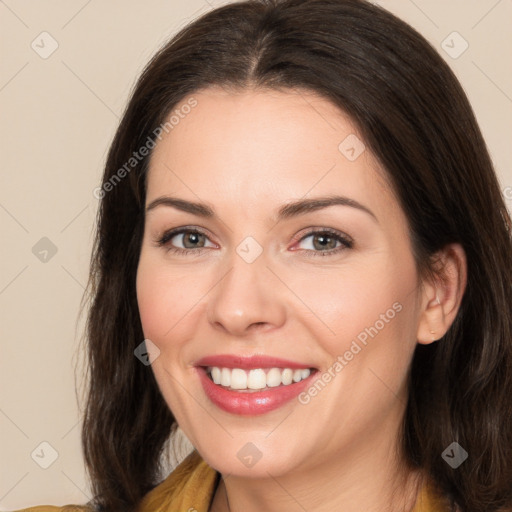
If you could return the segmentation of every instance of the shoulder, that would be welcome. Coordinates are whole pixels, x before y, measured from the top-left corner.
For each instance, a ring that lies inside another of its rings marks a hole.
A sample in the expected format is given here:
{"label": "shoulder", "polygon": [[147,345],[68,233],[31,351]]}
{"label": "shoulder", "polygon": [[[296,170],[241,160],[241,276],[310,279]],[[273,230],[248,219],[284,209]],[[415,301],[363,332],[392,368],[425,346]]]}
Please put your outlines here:
{"label": "shoulder", "polygon": [[219,474],[203,460],[195,449],[165,480],[146,495],[140,505],[138,512],[157,512],[171,510],[170,506],[173,506],[172,510],[195,510],[199,512],[207,512],[217,486]]}
{"label": "shoulder", "polygon": [[93,512],[88,506],[72,505],[58,506],[44,505],[39,506],[31,507],[13,511],[14,512]]}
{"label": "shoulder", "polygon": [[432,478],[426,478],[419,492],[416,504],[412,512],[451,512],[453,509],[453,505],[451,501],[441,490],[434,481]]}
{"label": "shoulder", "polygon": [[[198,452],[194,450],[175,469],[168,477],[145,496],[138,507],[138,512],[163,512],[169,510],[194,510],[198,512],[207,512],[218,483],[219,474],[202,459]],[[90,508],[84,505],[75,505],[57,506],[43,505],[14,511],[12,512],[95,512]]]}

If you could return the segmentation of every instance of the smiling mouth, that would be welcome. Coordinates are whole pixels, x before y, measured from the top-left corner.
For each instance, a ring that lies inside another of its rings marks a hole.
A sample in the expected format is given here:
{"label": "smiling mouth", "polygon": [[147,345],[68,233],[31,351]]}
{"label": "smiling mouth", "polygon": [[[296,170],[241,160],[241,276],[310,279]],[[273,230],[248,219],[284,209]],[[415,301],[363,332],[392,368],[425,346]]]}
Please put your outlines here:
{"label": "smiling mouth", "polygon": [[206,396],[215,406],[228,413],[244,416],[251,416],[265,414],[278,409],[290,403],[315,379],[319,369],[314,367],[309,367],[308,363],[290,360],[272,356],[256,354],[250,356],[229,354],[217,354],[204,357],[193,364],[198,372],[198,376]]}
{"label": "smiling mouth", "polygon": [[247,369],[210,366],[204,368],[208,377],[215,384],[222,387],[227,390],[246,392],[269,391],[275,388],[280,388],[292,385],[306,379],[317,370],[313,368],[304,368],[300,369],[282,368],[275,367],[269,368],[259,368]]}

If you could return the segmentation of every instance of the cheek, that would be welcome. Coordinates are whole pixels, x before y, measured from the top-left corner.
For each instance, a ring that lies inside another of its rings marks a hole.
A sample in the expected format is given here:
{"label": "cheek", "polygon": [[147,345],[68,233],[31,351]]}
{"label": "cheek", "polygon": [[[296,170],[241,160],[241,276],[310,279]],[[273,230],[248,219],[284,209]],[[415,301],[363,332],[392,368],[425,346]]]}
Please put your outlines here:
{"label": "cheek", "polygon": [[[307,321],[311,333],[316,332],[315,341],[327,356],[321,378],[326,383],[324,392],[323,385],[313,386],[305,391],[301,403],[312,403],[318,416],[325,424],[337,422],[350,432],[362,431],[370,425],[383,425],[385,416],[401,403],[396,398],[404,393],[409,365],[415,346],[416,294],[410,292],[415,290],[417,276],[414,263],[405,261],[399,271],[384,260],[380,266],[357,268],[352,266],[346,274],[341,273],[336,281],[326,276],[313,280],[318,286],[308,292],[307,303],[317,318]],[[333,438],[339,439],[342,434],[333,433]]]}
{"label": "cheek", "polygon": [[165,320],[166,316],[163,314],[166,302],[166,288],[164,282],[158,278],[158,267],[147,264],[145,258],[141,257],[137,273],[137,278],[136,285],[138,308],[145,337],[157,343],[165,329]]}
{"label": "cheek", "polygon": [[184,344],[186,340],[191,339],[198,324],[198,317],[204,314],[204,297],[209,287],[205,274],[199,271],[170,266],[157,255],[145,254],[143,249],[139,263],[136,285],[138,307],[144,335],[156,344],[162,352],[176,351]]}
{"label": "cheek", "polygon": [[184,413],[191,405],[187,400],[187,396],[183,396],[181,387],[176,384],[176,379],[183,383],[186,370],[181,363],[182,354],[190,335],[189,313],[194,303],[200,298],[199,292],[191,279],[184,278],[182,271],[180,276],[169,271],[169,267],[158,258],[143,252],[140,257],[136,283],[137,300],[141,322],[145,339],[151,340],[158,348],[160,352],[159,356],[152,364],[152,369],[161,391],[169,407],[177,417],[183,417]]}
{"label": "cheek", "polygon": [[148,338],[160,345],[169,334],[176,322],[176,317],[185,314],[182,310],[186,297],[186,290],[180,282],[171,276],[162,263],[149,255],[145,255],[143,250],[139,263],[136,285],[138,307],[144,334]]}
{"label": "cheek", "polygon": [[290,287],[308,308],[301,317],[316,339],[320,340],[326,352],[334,358],[348,350],[354,340],[359,340],[362,345],[375,338],[390,338],[389,343],[401,343],[413,333],[414,322],[411,317],[414,313],[414,300],[417,278],[414,262],[402,259],[399,270],[392,262],[392,258],[383,258],[380,262],[374,257],[371,262],[362,261],[355,265],[348,265],[335,273],[331,270],[310,272],[307,279],[289,276]]}
{"label": "cheek", "polygon": [[398,273],[396,267],[388,265],[377,274],[370,272],[359,290],[354,290],[352,297],[353,301],[345,304],[346,308],[340,318],[339,329],[346,329],[346,335],[342,336],[344,353],[342,353],[345,375],[360,403],[368,402],[377,411],[387,403],[390,407],[395,398],[406,391],[406,381],[409,367],[416,343],[416,294],[417,276],[414,262],[407,266],[407,260],[402,260],[403,264]]}

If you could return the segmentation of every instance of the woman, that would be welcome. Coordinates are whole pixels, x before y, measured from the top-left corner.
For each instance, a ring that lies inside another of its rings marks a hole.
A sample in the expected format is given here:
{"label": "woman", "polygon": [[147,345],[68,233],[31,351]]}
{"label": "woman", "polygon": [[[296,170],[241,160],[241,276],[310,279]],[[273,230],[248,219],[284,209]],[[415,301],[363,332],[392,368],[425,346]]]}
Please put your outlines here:
{"label": "woman", "polygon": [[[96,191],[101,202],[90,284],[92,303],[88,320],[90,383],[82,445],[95,499],[79,510],[118,511],[258,511],[291,510],[499,512],[512,509],[512,301],[511,222],[484,142],[465,94],[447,65],[418,32],[382,9],[362,0],[253,0],[219,7],[186,27],[153,58],[139,80],[110,150],[102,186]],[[162,483],[163,455],[178,424],[196,449]]]}

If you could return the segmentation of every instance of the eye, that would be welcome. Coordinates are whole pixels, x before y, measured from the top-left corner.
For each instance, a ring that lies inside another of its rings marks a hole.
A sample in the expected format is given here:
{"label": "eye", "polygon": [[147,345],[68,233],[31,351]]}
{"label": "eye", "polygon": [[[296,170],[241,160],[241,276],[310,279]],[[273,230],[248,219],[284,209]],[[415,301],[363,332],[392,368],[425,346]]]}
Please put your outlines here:
{"label": "eye", "polygon": [[351,238],[344,234],[335,230],[323,228],[311,232],[305,236],[301,238],[298,244],[298,248],[309,252],[313,255],[327,256],[339,253],[339,252],[353,247],[353,242]]}
{"label": "eye", "polygon": [[[165,246],[169,252],[183,253],[196,252],[203,252],[200,250],[209,247],[217,247],[211,242],[210,242],[206,234],[196,229],[183,227],[165,232],[157,241],[158,246]],[[209,241],[210,245],[206,245]]]}
{"label": "eye", "polygon": [[[335,230],[325,228],[321,228],[310,232],[299,240],[297,245],[298,249],[306,251],[308,255],[315,256],[319,255],[324,256],[328,256],[336,254],[342,251],[353,247],[353,241],[349,236]],[[216,245],[210,241],[207,235],[200,230],[193,228],[183,227],[167,231],[156,241],[157,245],[165,247],[168,252],[172,252],[178,254],[193,254],[198,255],[205,249],[211,247],[216,247]]]}

